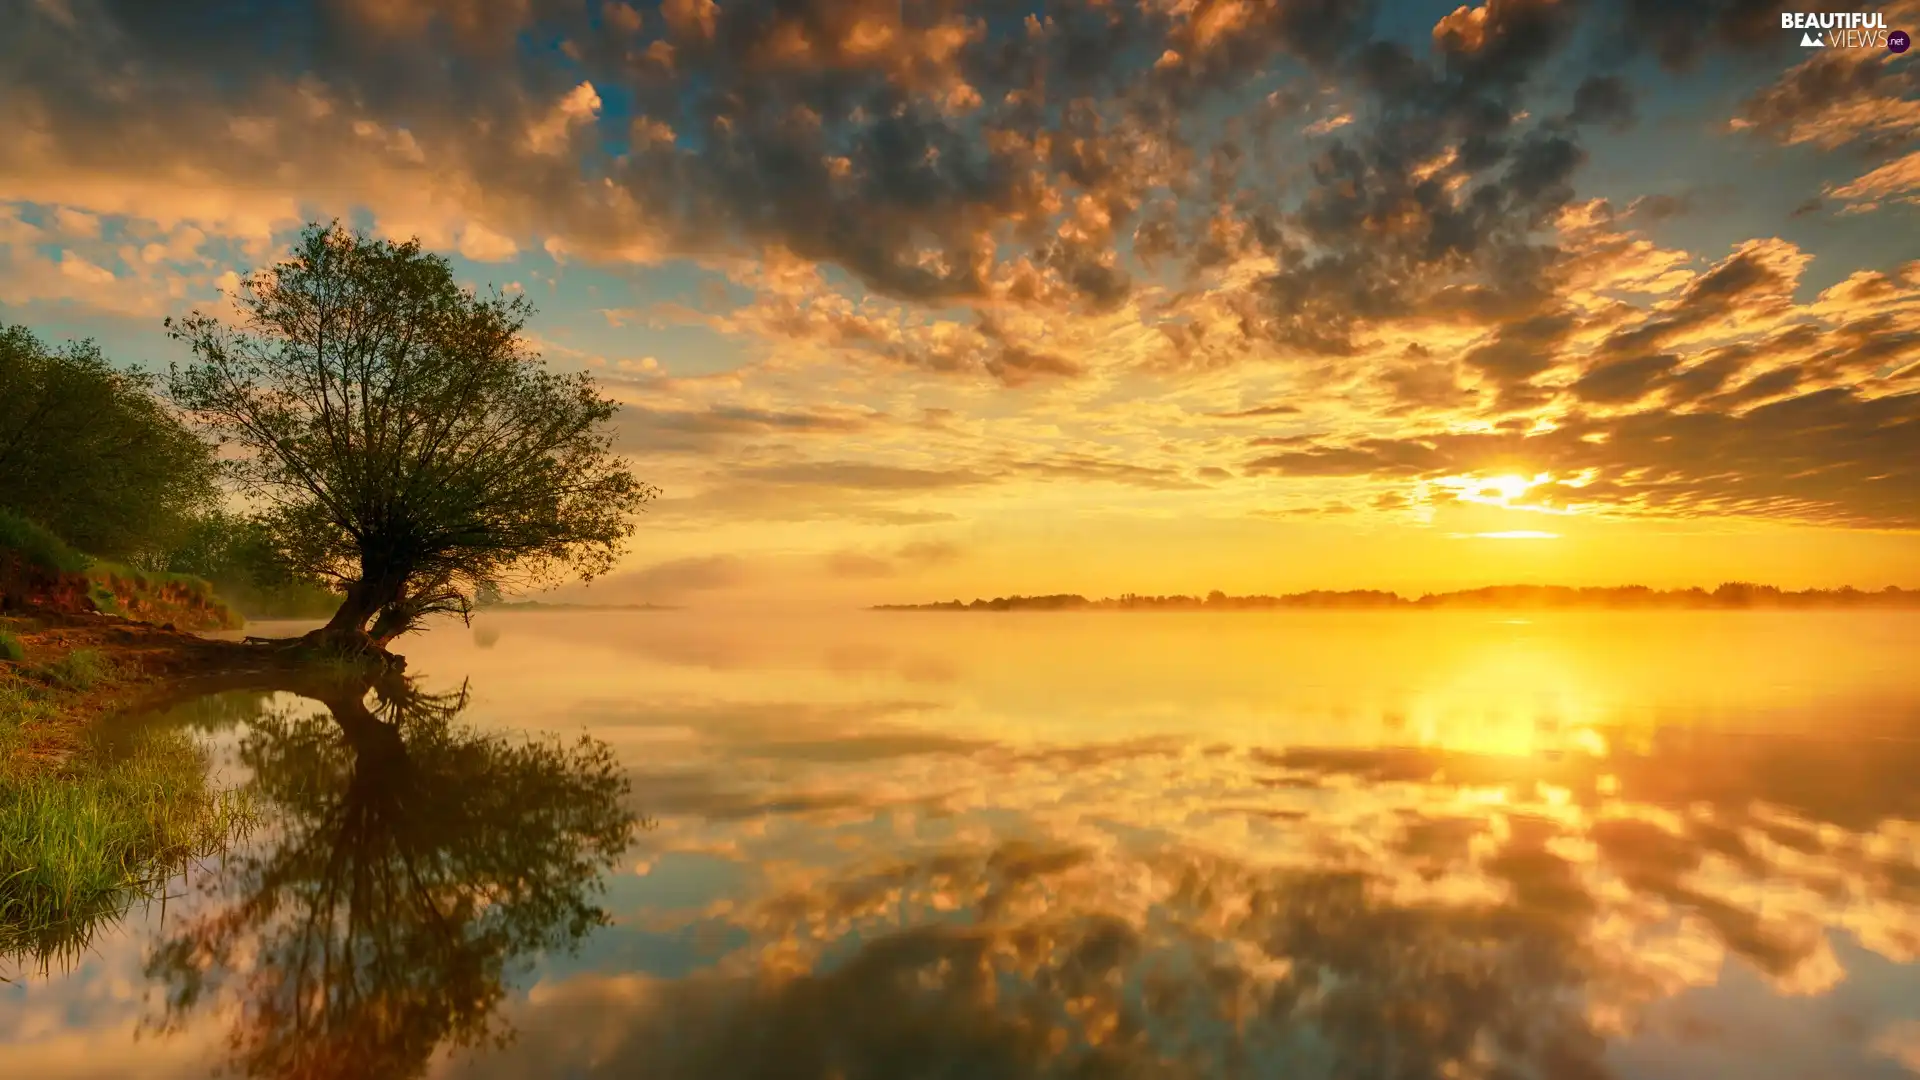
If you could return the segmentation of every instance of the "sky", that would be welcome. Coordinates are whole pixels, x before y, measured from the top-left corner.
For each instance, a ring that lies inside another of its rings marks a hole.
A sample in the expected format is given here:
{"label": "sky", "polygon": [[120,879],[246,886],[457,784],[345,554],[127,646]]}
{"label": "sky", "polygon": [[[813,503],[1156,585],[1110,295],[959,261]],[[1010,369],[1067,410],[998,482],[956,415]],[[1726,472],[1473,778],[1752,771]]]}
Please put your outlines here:
{"label": "sky", "polygon": [[[539,308],[528,332],[553,367],[590,371],[622,406],[614,444],[660,490],[618,569],[573,598],[694,604],[867,603],[1042,592],[1263,592],[1375,586],[1409,593],[1508,582],[1920,586],[1920,58],[1882,46],[1806,48],[1774,4],[1727,0],[1489,0],[1479,5],[1331,0],[1064,0],[1034,5],[923,0],[224,0],[0,0],[0,316],[55,340],[93,336],[117,361],[159,368],[187,358],[161,327],[165,316],[222,309],[243,274],[281,256],[306,222],[340,220],[379,237],[418,237],[477,289],[524,293]],[[1900,2],[1856,9],[1920,31],[1920,0]]]}

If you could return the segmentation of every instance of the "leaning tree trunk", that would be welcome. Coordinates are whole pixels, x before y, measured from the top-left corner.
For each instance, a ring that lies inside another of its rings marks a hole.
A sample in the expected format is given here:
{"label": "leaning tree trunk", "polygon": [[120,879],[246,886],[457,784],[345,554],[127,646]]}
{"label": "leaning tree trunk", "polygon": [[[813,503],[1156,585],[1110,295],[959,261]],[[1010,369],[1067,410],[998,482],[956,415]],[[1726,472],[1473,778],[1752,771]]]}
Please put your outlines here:
{"label": "leaning tree trunk", "polygon": [[348,586],[344,600],[325,628],[329,633],[360,633],[365,631],[368,622],[383,610],[398,601],[403,596],[406,575],[395,573],[367,575]]}
{"label": "leaning tree trunk", "polygon": [[411,604],[401,600],[387,605],[381,609],[367,633],[374,645],[384,648],[400,635],[412,629],[418,619],[417,613]]}
{"label": "leaning tree trunk", "polygon": [[349,585],[343,602],[326,626],[306,634],[303,640],[307,646],[344,656],[365,658],[391,670],[404,666],[404,660],[387,652],[382,641],[377,641],[366,631],[367,621],[403,600],[406,574],[363,575],[362,579]]}

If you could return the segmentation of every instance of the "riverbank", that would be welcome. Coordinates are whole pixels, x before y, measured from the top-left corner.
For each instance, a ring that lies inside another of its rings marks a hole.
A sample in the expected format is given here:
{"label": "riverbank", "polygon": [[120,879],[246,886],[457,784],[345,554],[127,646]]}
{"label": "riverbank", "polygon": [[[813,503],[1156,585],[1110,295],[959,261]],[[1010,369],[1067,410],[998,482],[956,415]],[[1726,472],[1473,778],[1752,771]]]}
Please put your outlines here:
{"label": "riverbank", "polygon": [[106,715],[143,705],[183,680],[215,677],[284,663],[271,651],[256,645],[211,639],[161,626],[98,614],[27,608],[0,615],[0,630],[17,648],[0,643],[0,775],[15,779],[57,772],[85,748],[88,728]]}

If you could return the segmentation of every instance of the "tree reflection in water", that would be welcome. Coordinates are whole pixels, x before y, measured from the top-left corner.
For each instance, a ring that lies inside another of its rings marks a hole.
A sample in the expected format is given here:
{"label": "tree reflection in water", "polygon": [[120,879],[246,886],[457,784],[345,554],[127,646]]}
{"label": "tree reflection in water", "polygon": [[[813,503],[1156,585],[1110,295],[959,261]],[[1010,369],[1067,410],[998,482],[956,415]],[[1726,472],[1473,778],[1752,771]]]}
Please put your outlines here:
{"label": "tree reflection in water", "polygon": [[272,830],[263,849],[234,854],[218,878],[218,899],[164,938],[149,960],[148,974],[166,986],[165,1026],[173,1029],[230,993],[235,1011],[231,1042],[237,1065],[250,1075],[269,1077],[408,1076],[422,1073],[437,1046],[485,1043],[503,1035],[495,1016],[510,977],[541,950],[570,948],[606,917],[591,901],[604,872],[626,846],[639,822],[626,806],[627,782],[605,745],[591,739],[527,741],[457,725],[467,693],[429,694],[403,678],[288,687],[326,707],[268,709],[251,721],[238,750]]}

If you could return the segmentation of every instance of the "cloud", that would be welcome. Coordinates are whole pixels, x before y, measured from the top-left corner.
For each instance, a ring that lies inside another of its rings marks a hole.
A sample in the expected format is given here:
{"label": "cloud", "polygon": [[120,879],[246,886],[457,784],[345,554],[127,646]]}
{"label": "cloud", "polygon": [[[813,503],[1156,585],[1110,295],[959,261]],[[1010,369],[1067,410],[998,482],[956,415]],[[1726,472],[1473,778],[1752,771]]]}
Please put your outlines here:
{"label": "cloud", "polygon": [[1890,199],[1920,203],[1920,151],[1915,151],[1875,169],[1847,183],[1831,188],[1828,193],[1831,197],[1858,204],[1861,209],[1873,209],[1882,201]]}
{"label": "cloud", "polygon": [[931,469],[841,461],[820,461],[788,464],[750,467],[738,470],[737,475],[746,479],[799,487],[823,487],[865,491],[906,492],[934,491],[973,486],[988,482],[990,478],[972,471]]}
{"label": "cloud", "polygon": [[1299,414],[1302,410],[1300,406],[1289,403],[1277,403],[1228,412],[1213,414],[1220,417],[1233,419],[1254,418]]}
{"label": "cloud", "polygon": [[936,540],[911,541],[889,553],[881,554],[855,550],[842,550],[829,553],[824,558],[824,569],[830,577],[846,580],[870,580],[891,578],[955,561],[963,556],[962,548],[950,541]]}
{"label": "cloud", "polygon": [[1577,124],[1598,124],[1620,129],[1630,126],[1635,117],[1634,98],[1624,79],[1618,75],[1589,76],[1581,82],[1574,95],[1573,108],[1569,116],[1570,121]]}
{"label": "cloud", "polygon": [[637,452],[668,451],[707,453],[726,441],[744,438],[791,435],[838,435],[867,430],[879,421],[872,414],[762,408],[717,404],[699,408],[670,409],[625,404],[617,416],[618,448]]}
{"label": "cloud", "polygon": [[630,591],[648,598],[680,598],[693,593],[732,589],[748,583],[753,576],[751,565],[741,557],[733,555],[715,555],[675,559],[611,577],[606,581],[618,585],[622,591]]}
{"label": "cloud", "polygon": [[1553,479],[1536,493],[1548,506],[1575,502],[1595,510],[1674,516],[1752,516],[1844,525],[1909,529],[1920,527],[1920,391],[1867,398],[1844,386],[1793,394],[1796,370],[1784,367],[1775,387],[1759,386],[1769,374],[1707,399],[1719,406],[1683,412],[1655,409],[1609,417],[1574,417],[1547,432],[1460,432],[1335,444],[1314,443],[1246,463],[1246,470],[1296,476],[1355,476],[1433,482],[1449,477],[1542,471]]}
{"label": "cloud", "polygon": [[1616,47],[1627,53],[1650,53],[1668,69],[1683,70],[1693,67],[1713,46],[1738,51],[1758,50],[1781,43],[1778,18],[1782,5],[1774,0],[1631,0],[1606,10],[1614,17]]}
{"label": "cloud", "polygon": [[[1236,518],[1257,506],[1373,506],[1379,484],[1416,488],[1485,468],[1554,474],[1546,495],[1615,513],[1719,514],[1905,528],[1920,275],[1891,261],[1893,227],[1845,245],[1789,221],[1751,222],[1731,196],[1745,176],[1689,176],[1666,193],[1635,192],[1610,160],[1616,203],[1582,196],[1594,155],[1626,153],[1612,133],[1692,100],[1629,65],[1648,56],[1682,77],[1716,49],[1750,86],[1730,142],[1701,157],[1836,150],[1787,197],[1845,213],[1909,214],[1920,183],[1911,149],[1918,68],[1860,49],[1778,55],[1784,39],[1765,5],[1738,0],[1590,4],[1503,0],[1461,6],[1410,32],[1387,11],[1326,0],[1053,3],[999,16],[948,0],[678,0],[662,5],[430,0],[253,6],[213,23],[133,0],[74,0],[24,9],[0,45],[0,237],[9,302],[151,316],[205,300],[236,266],[265,262],[296,222],[338,213],[476,261],[514,260],[511,277],[572,302],[559,278],[671,261],[659,297],[594,297],[590,310],[646,314],[592,328],[662,359],[651,368],[599,372],[625,400],[618,445],[673,478],[653,524],[672,530],[748,521],[926,524],[990,514],[1006,489],[1093,484],[1164,514],[1188,495]],[[808,553],[843,546],[842,575],[906,567],[891,541],[845,537],[796,545]],[[722,378],[673,380],[662,371],[704,370],[710,344],[745,361]],[[1680,234],[1723,236],[1710,251],[1676,247]],[[1718,132],[1729,118],[1677,115]],[[1766,439],[1805,444],[1763,455]]]}
{"label": "cloud", "polygon": [[1920,74],[1912,65],[1886,62],[1892,57],[1880,50],[1828,49],[1820,49],[1747,98],[1731,124],[1735,131],[1749,131],[1787,145],[1809,145],[1830,151],[1862,141],[1884,141],[1920,132]]}

